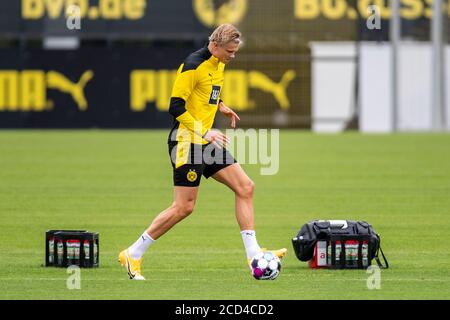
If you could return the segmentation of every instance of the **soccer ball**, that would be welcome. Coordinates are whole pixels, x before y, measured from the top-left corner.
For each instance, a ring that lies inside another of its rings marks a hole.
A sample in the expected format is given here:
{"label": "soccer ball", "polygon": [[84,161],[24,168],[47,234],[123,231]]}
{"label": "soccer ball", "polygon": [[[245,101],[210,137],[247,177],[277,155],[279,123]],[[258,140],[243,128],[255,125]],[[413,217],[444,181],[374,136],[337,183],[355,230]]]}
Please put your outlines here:
{"label": "soccer ball", "polygon": [[279,258],[271,252],[265,251],[267,252],[261,252],[257,254],[252,258],[250,262],[250,266],[252,273],[253,277],[259,280],[273,280],[277,278],[280,272],[281,268],[281,262]]}

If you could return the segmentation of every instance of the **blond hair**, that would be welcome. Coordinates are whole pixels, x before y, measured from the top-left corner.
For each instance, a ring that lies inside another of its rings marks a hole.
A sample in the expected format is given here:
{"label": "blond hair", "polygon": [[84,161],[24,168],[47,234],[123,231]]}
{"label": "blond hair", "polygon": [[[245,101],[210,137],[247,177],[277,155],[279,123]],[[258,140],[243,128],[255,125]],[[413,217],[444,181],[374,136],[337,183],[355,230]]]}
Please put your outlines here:
{"label": "blond hair", "polygon": [[228,43],[229,42],[233,42],[239,44],[243,41],[240,40],[241,35],[240,31],[234,26],[230,24],[222,24],[216,28],[210,36],[209,39],[210,42],[215,42],[219,45],[223,45]]}

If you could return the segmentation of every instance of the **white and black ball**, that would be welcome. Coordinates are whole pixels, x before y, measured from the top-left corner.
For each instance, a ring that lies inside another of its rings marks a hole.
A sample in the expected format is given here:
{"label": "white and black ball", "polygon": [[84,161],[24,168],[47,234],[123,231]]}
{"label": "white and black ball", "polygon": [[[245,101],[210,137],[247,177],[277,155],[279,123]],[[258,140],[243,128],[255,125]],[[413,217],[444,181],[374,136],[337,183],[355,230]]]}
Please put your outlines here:
{"label": "white and black ball", "polygon": [[270,251],[264,251],[266,252],[261,252],[257,254],[251,259],[250,264],[251,271],[254,278],[260,280],[273,280],[277,278],[280,273],[281,269],[281,262],[279,258]]}

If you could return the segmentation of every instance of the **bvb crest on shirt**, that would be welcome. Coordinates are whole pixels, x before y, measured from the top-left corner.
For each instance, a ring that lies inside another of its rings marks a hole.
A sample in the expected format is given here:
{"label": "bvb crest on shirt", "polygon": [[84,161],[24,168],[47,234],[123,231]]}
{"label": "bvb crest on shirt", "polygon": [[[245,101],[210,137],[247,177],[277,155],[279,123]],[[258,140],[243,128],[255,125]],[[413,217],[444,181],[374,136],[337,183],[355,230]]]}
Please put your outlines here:
{"label": "bvb crest on shirt", "polygon": [[187,177],[188,181],[193,182],[197,179],[197,172],[196,174],[195,170],[190,169],[188,173],[187,172]]}
{"label": "bvb crest on shirt", "polygon": [[205,26],[210,27],[215,27],[225,23],[237,24],[241,21],[245,14],[247,10],[247,0],[193,0],[193,4],[194,10],[196,14],[199,19]]}

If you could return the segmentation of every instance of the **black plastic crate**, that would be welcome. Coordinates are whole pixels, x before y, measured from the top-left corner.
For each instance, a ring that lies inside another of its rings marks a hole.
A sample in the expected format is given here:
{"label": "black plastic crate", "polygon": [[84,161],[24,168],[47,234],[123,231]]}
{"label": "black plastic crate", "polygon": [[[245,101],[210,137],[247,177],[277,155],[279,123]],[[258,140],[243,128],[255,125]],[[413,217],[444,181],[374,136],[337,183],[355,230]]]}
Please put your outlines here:
{"label": "black plastic crate", "polygon": [[85,268],[99,267],[99,234],[96,232],[91,232],[84,230],[48,230],[45,236],[46,258],[45,256],[46,266],[65,267],[72,265],[76,265]]}

